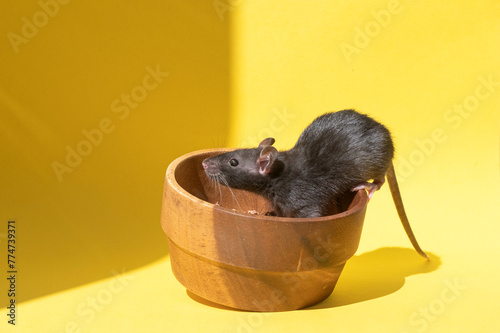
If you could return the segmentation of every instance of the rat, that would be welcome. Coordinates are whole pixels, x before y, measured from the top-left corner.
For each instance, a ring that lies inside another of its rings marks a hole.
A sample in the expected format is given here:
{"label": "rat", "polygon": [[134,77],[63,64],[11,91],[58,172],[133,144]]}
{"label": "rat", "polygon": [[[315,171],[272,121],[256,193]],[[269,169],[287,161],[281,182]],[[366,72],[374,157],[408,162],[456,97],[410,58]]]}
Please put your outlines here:
{"label": "rat", "polygon": [[325,216],[327,209],[335,199],[347,191],[367,190],[369,199],[378,191],[387,179],[398,214],[405,230],[416,251],[425,258],[429,258],[418,244],[409,224],[401,197],[392,161],[394,154],[394,145],[389,130],[383,125],[367,115],[348,109],[324,114],[318,117],[304,130],[293,148],[285,151],[278,151],[274,146],[275,138],[266,138],[255,148],[239,149],[205,159],[202,163],[206,175],[210,178],[222,181],[223,185],[256,193],[269,200],[276,216],[306,218]]}

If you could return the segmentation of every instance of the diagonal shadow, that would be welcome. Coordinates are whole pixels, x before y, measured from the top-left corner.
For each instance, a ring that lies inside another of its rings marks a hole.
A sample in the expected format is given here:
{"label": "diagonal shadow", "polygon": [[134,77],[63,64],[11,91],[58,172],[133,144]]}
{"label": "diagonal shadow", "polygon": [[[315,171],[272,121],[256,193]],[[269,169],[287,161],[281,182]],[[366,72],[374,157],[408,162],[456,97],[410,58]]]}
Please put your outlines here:
{"label": "diagonal shadow", "polygon": [[395,292],[403,287],[406,277],[417,274],[428,273],[436,270],[441,264],[441,260],[437,255],[427,252],[430,258],[429,262],[417,255],[414,249],[393,247],[385,247],[356,256],[348,260],[336,286],[331,296],[322,302],[307,308],[307,310],[314,309],[321,309],[337,307],[361,302],[385,296]]}
{"label": "diagonal shadow", "polygon": [[[123,272],[138,269],[168,255],[167,239],[160,225],[160,212],[165,171],[172,160],[189,151],[207,148],[228,131],[230,115],[230,20],[221,18],[210,1],[181,2],[174,0],[157,0],[149,2],[128,2],[118,6],[72,6],[62,7],[41,38],[20,50],[22,57],[0,45],[3,60],[0,64],[0,160],[0,245],[3,260],[7,265],[7,220],[16,220],[17,241],[16,256],[20,279],[16,302],[20,303],[112,277]],[[19,2],[6,13],[19,22],[19,12],[31,13],[32,6]],[[8,306],[8,281],[2,274],[0,308]],[[53,162],[63,166],[64,173],[58,175],[53,168]],[[112,130],[102,131],[103,120]],[[94,23],[87,23],[86,16],[92,16]],[[4,64],[10,67],[8,73],[4,73]]]}

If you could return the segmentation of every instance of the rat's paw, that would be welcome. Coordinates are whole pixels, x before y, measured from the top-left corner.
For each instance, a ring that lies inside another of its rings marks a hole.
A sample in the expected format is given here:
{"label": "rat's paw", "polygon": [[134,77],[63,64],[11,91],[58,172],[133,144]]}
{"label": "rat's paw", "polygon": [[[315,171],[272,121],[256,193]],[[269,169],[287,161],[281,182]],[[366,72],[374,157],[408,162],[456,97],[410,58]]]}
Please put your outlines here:
{"label": "rat's paw", "polygon": [[375,191],[379,190],[380,188],[381,187],[377,184],[375,183],[365,182],[351,189],[351,191],[367,190],[368,194],[368,198],[371,199]]}

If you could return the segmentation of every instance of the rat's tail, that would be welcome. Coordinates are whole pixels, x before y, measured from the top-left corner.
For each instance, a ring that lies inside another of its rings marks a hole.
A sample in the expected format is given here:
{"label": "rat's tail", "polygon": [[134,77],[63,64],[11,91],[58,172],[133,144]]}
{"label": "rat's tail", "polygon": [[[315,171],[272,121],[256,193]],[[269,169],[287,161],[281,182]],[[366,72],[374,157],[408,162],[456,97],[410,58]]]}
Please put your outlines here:
{"label": "rat's tail", "polygon": [[429,260],[429,256],[421,249],[414,235],[405,211],[399,188],[397,181],[395,171],[392,162],[386,174],[387,179],[394,202],[399,216],[402,224],[413,246],[418,253],[425,258]]}

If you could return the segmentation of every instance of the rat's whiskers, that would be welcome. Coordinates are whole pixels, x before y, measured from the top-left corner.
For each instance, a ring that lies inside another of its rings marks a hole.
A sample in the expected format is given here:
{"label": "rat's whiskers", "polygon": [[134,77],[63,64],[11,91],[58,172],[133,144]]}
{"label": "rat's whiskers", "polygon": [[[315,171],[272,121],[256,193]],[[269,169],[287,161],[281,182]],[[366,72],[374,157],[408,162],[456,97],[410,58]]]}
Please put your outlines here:
{"label": "rat's whiskers", "polygon": [[238,201],[236,197],[228,183],[226,179],[222,176],[221,175],[221,179],[224,183],[224,184],[229,190],[232,196],[234,201],[235,201],[238,206],[240,210],[242,210],[241,206]]}

